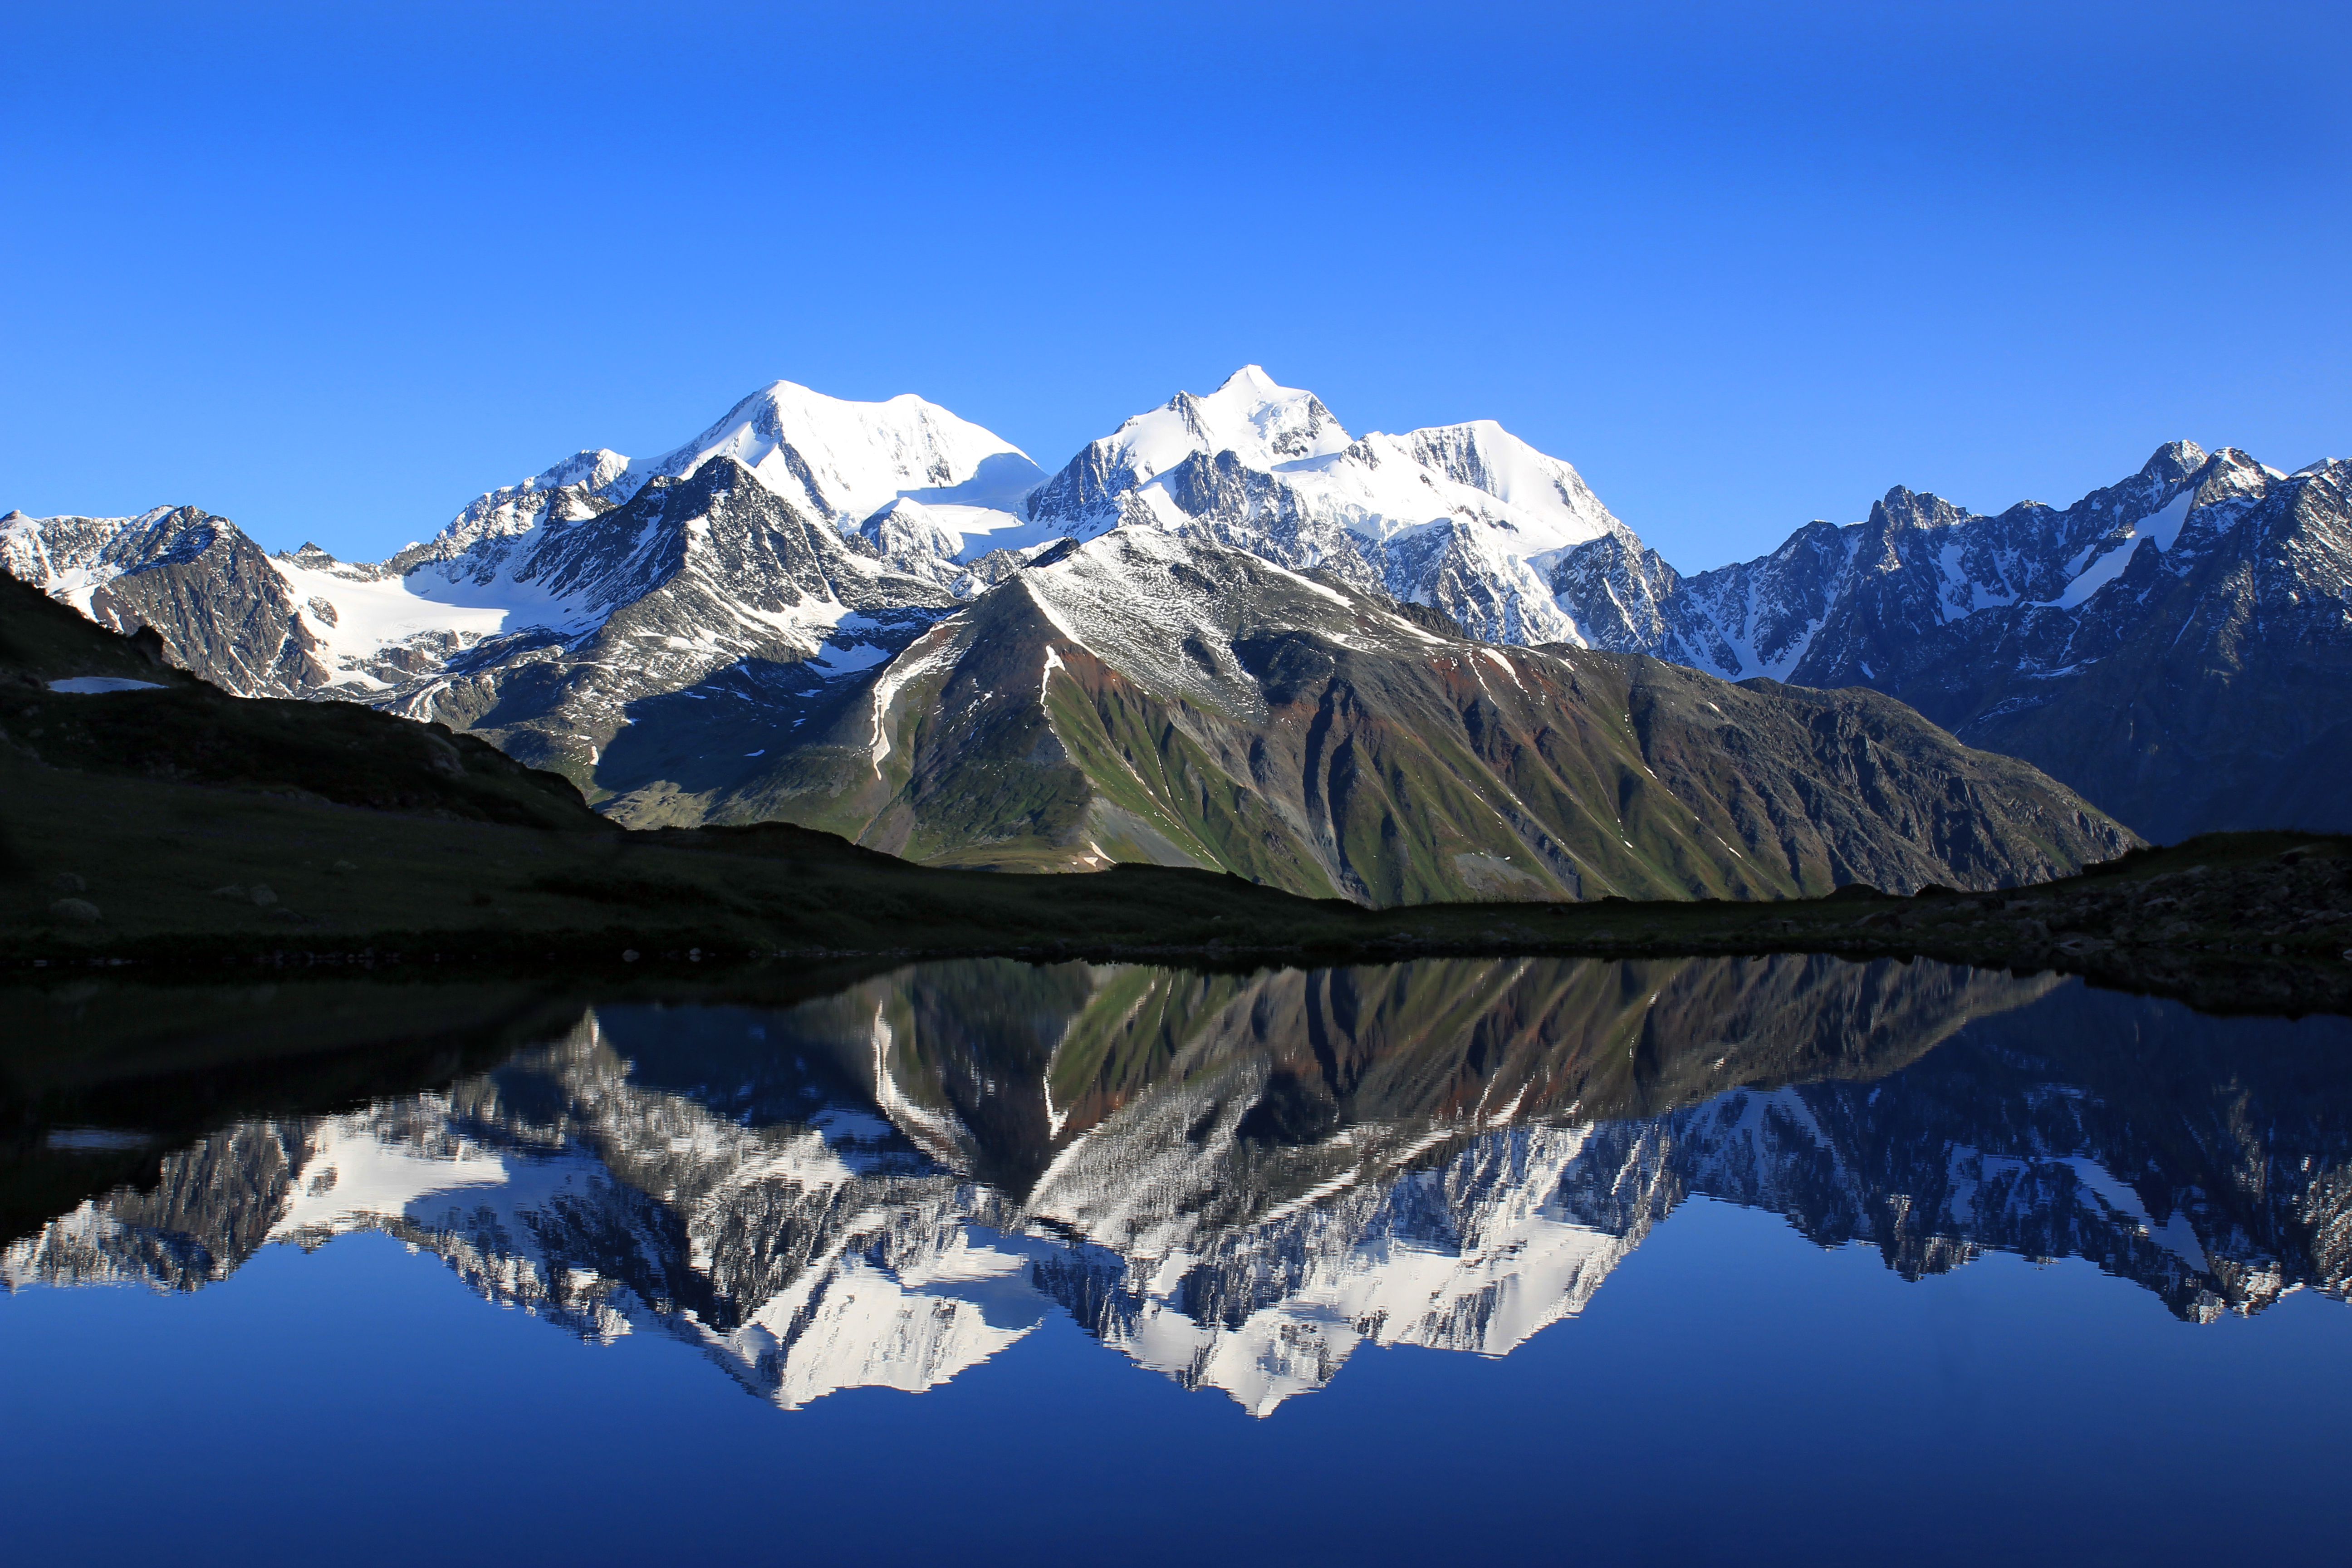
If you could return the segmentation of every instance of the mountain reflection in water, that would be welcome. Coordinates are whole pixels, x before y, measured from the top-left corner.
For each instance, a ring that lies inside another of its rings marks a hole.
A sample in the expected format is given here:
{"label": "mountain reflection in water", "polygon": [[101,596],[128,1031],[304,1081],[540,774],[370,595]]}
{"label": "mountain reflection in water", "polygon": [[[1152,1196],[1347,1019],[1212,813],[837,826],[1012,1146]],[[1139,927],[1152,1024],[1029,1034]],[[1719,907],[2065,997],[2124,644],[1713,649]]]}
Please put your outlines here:
{"label": "mountain reflection in water", "polygon": [[312,1247],[352,1230],[379,1230],[438,1257],[482,1296],[594,1340],[656,1331],[690,1342],[758,1394],[789,1409],[847,1386],[932,1387],[993,1355],[1062,1309],[1106,1346],[1191,1388],[1221,1390],[1258,1415],[1330,1381],[1363,1341],[1502,1355],[1584,1305],[1650,1231],[1692,1194],[1776,1211],[1822,1247],[1864,1241],[1908,1278],[1954,1269],[1987,1248],[2089,1259],[2192,1321],[2255,1310],[2302,1286],[2341,1296],[2352,1259],[2352,1092],[2336,1068],[2352,1037],[2346,1020],[2220,1020],[2065,982],[1933,965],[1787,956],[1753,961],[1450,961],[1250,974],[989,961],[918,964],[793,1006],[590,1005],[568,1030],[486,1072],[346,1113],[243,1119],[162,1157],[160,1181],[85,1201],[0,1252],[6,1284],[206,1286],[275,1241]]}

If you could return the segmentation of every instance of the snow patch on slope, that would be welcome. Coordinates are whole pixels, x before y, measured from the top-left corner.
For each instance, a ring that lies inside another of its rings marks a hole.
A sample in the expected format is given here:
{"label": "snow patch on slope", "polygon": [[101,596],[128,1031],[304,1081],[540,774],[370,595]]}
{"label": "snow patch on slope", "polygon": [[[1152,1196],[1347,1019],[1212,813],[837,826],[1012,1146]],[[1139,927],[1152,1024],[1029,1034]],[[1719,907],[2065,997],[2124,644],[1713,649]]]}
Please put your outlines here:
{"label": "snow patch on slope", "polygon": [[[2081,605],[2126,570],[2142,541],[2153,541],[2158,552],[2169,552],[2175,546],[2196,497],[2186,486],[2165,506],[2125,531],[2119,539],[2100,542],[2087,548],[2072,566],[2074,574],[2058,598],[2042,602],[2044,605],[2071,609]],[[2108,546],[2103,553],[2096,553],[2104,543]]]}

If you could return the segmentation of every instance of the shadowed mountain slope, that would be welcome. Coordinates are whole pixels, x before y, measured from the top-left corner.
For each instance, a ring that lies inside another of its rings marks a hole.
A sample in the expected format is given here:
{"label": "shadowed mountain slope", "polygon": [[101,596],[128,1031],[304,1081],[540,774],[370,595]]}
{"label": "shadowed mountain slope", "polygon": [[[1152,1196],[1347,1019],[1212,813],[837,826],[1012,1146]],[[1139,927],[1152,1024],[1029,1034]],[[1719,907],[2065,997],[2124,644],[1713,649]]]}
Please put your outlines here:
{"label": "shadowed mountain slope", "polygon": [[1821,689],[1864,685],[1897,697],[1968,743],[2029,760],[2139,832],[2164,842],[2217,829],[2352,830],[2352,793],[2340,785],[2352,754],[2352,464],[2331,460],[2284,475],[2232,448],[2211,453],[2179,441],[2161,447],[2137,473],[2061,510],[2030,501],[1986,517],[1897,486],[1854,526],[1810,523],[1769,556],[1685,578],[1651,552],[1609,537],[1564,556],[1554,579],[1594,643],[1653,654],[1735,679],[1762,675]]}

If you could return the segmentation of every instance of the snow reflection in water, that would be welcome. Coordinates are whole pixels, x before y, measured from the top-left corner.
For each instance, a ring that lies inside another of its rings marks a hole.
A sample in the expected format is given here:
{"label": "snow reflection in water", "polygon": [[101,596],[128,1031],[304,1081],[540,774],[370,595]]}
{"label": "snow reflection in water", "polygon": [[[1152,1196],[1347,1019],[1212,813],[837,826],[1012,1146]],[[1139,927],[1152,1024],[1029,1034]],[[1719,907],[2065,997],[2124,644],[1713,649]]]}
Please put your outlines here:
{"label": "snow reflection in water", "polygon": [[2326,1067],[2352,1039],[2345,1021],[2217,1020],[2063,982],[1934,966],[1787,957],[1759,961],[1456,961],[1234,975],[1144,967],[972,962],[917,965],[793,1007],[588,1005],[569,1031],[482,1074],[342,1114],[244,1120],[164,1156],[157,1184],[97,1197],[7,1245],[0,1267],[8,1286],[128,1283],[189,1290],[229,1276],[260,1247],[379,1230],[438,1257],[482,1296],[594,1340],[653,1331],[690,1342],[754,1392],[788,1409],[848,1386],[932,1387],[1002,1351],[1059,1310],[1132,1361],[1264,1414],[1329,1380],[1365,1341],[1502,1355],[1583,1305],[1657,1224],[1694,1193],[1777,1211],[1822,1246],[1865,1241],[1907,1277],[1949,1270],[1989,1248],[2090,1258],[2193,1321],[2256,1310],[2302,1286],[2342,1295],[2352,1242],[2352,1099]]}

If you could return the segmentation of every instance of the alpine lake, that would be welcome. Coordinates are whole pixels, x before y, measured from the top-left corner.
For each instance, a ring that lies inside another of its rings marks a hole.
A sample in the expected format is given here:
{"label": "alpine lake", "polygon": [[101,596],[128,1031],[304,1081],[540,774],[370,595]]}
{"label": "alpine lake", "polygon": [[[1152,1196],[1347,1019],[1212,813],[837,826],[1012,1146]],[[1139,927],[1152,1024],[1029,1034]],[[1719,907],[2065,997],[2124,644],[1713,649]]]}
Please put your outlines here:
{"label": "alpine lake", "polygon": [[2051,974],[1788,953],[1763,958],[1437,960],[1332,969],[1220,970],[983,960],[583,982],[297,977],[204,986],[74,973],[0,991],[0,1487],[16,1562],[1327,1563],[2341,1561],[2352,1548],[2352,1018],[2221,1017]]}

